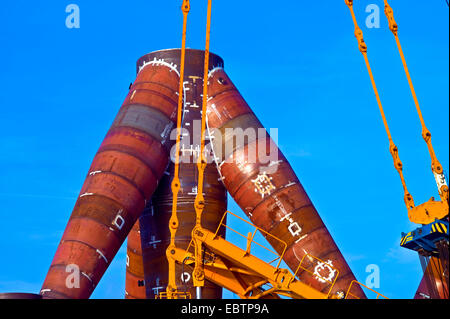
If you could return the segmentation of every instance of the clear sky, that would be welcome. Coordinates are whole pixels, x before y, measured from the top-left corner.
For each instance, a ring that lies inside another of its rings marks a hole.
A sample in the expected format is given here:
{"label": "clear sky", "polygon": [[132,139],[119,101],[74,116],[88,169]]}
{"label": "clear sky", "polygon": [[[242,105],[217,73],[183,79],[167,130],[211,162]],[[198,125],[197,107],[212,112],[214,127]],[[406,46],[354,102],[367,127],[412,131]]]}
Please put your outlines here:
{"label": "clear sky", "polygon": [[[279,128],[279,145],[288,159],[358,279],[365,283],[367,265],[376,264],[380,269],[380,292],[391,298],[412,298],[422,276],[417,255],[399,247],[400,233],[412,230],[415,226],[408,220],[400,181],[389,154],[387,139],[363,59],[358,50],[350,13],[344,1],[230,1],[213,1],[211,50],[224,58],[226,70],[266,128]],[[150,0],[108,1],[66,0],[29,1],[3,1],[0,10],[0,201],[0,291],[38,292],[44,279],[91,162],[128,91],[128,87],[135,77],[135,62],[140,56],[155,50],[179,47],[181,43],[181,1],[154,1]],[[425,143],[421,137],[421,128],[393,36],[388,29],[381,0],[355,1],[355,11],[369,49],[368,53],[394,139],[399,148],[407,184],[417,204],[438,196]],[[420,1],[390,0],[400,29],[399,34],[428,128],[433,133],[433,145],[445,171],[449,169],[449,34],[448,7],[444,0]],[[92,298],[124,298],[126,246],[123,246],[95,291]],[[187,39],[189,47],[202,49],[204,44],[206,1],[192,0]],[[80,9],[80,29],[68,29],[65,24],[67,4],[76,3]],[[380,28],[367,29],[365,7],[373,3],[381,7]],[[233,202],[229,210],[239,211]]]}

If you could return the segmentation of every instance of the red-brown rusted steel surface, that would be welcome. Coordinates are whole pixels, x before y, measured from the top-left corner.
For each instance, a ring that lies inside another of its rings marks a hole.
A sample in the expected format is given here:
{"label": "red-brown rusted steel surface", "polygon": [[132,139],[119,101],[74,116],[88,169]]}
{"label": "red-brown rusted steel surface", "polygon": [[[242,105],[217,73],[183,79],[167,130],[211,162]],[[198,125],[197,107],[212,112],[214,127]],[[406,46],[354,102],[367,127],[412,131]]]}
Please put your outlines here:
{"label": "red-brown rusted steel surface", "polygon": [[140,224],[139,219],[133,227],[129,234],[127,238],[127,254],[126,269],[125,292],[125,299],[146,299],[145,284],[142,250],[141,245]]}
{"label": "red-brown rusted steel surface", "polygon": [[[197,194],[198,172],[196,163],[200,144],[202,92],[203,86],[204,51],[188,49],[186,52],[183,119],[182,123],[183,133],[181,144],[181,159],[179,175],[181,187],[178,197],[177,213],[179,221],[179,227],[176,234],[175,245],[186,250],[191,240],[191,232],[195,224],[195,216],[194,202]],[[168,263],[166,257],[166,249],[170,241],[170,234],[168,225],[172,212],[172,194],[171,185],[175,165],[171,162],[155,194],[152,198],[152,202],[141,219],[141,231],[145,278],[147,297],[153,299],[158,292],[165,291],[168,279]],[[221,181],[215,163],[211,161],[205,171],[204,189],[205,207],[202,217],[202,226],[215,232],[227,207],[227,193]],[[192,270],[182,265],[176,265],[176,278],[179,291],[189,291],[195,299],[195,291],[192,281]],[[180,64],[180,50],[175,49],[153,52],[141,58],[141,62],[156,60],[162,60],[166,63]],[[202,299],[217,299],[222,297],[222,288],[206,280],[202,293]],[[224,65],[222,59],[211,53],[210,60],[211,68]]]}
{"label": "red-brown rusted steel surface", "polygon": [[[331,286],[324,279],[335,280],[335,274],[329,264],[340,271],[332,293],[346,292],[354,276],[352,272],[321,219],[293,170],[285,157],[275,144],[222,68],[217,68],[210,72],[207,117],[210,134],[214,136],[213,143],[217,161],[217,165],[227,190],[254,224],[286,242],[288,246],[283,260],[294,272],[306,253],[324,260],[324,264],[308,257],[304,259],[303,266],[312,272],[299,271],[299,279],[326,293]],[[242,129],[246,136],[243,140],[236,139],[230,129]],[[357,286],[351,293],[361,298],[365,298],[363,291]],[[272,239],[266,238],[278,252],[282,253],[282,247]]]}
{"label": "red-brown rusted steel surface", "polygon": [[431,257],[427,265],[423,276],[419,286],[415,294],[414,299],[448,299],[449,297],[448,269],[446,269],[440,259],[435,257]]}
{"label": "red-brown rusted steel surface", "polygon": [[[45,298],[89,298],[91,294],[146,205],[146,201],[151,197],[168,163],[170,144],[169,134],[175,123],[178,97],[179,74],[173,65],[152,61],[142,67],[119,112],[98,151],[91,166],[41,290],[41,295]],[[79,286],[74,276],[79,275]]]}

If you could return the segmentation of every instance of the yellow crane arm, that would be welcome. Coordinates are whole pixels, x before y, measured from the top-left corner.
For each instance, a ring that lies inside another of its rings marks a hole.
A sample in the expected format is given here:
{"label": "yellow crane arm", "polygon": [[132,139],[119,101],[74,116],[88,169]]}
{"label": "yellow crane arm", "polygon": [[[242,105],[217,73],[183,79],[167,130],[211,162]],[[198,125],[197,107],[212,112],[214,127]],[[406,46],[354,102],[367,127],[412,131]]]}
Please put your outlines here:
{"label": "yellow crane arm", "polygon": [[[182,263],[189,267],[195,267],[195,258],[195,241],[200,241],[204,248],[204,275],[206,279],[231,291],[243,299],[279,298],[283,296],[298,299],[330,299],[357,298],[359,297],[351,293],[353,285],[365,286],[356,281],[352,281],[346,292],[342,291],[332,292],[340,271],[330,264],[328,272],[333,273],[333,279],[317,270],[317,266],[325,262],[309,254],[305,254],[299,263],[295,273],[281,267],[281,262],[286,252],[286,242],[228,211],[224,215],[215,233],[205,229],[199,228],[192,234],[193,238],[187,249],[176,248],[174,258],[178,263]],[[230,226],[225,224],[226,216],[230,214],[254,228],[254,233],[250,232],[246,236]],[[223,238],[218,234],[222,226],[241,237],[247,238],[246,247],[239,247]],[[284,247],[283,252],[279,254],[255,241],[255,232],[260,232],[265,238],[270,237],[272,241],[277,242],[280,247]],[[252,253],[252,247],[262,248],[274,254],[276,258],[269,262],[258,257]],[[300,276],[312,276],[322,281],[324,287],[314,287],[300,280]],[[380,297],[386,297],[372,290]]]}

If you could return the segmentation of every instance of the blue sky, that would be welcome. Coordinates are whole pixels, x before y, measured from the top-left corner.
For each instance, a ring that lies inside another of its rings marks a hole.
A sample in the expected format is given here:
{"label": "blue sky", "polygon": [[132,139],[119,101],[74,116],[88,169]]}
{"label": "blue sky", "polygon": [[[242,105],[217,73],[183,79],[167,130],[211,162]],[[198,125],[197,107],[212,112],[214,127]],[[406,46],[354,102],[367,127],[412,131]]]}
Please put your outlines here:
{"label": "blue sky", "polygon": [[[389,154],[387,139],[363,59],[357,48],[352,20],[344,1],[298,1],[266,2],[229,0],[213,2],[211,50],[224,58],[226,71],[266,127],[279,129],[279,146],[286,155],[331,233],[359,280],[365,282],[367,265],[376,264],[380,269],[380,292],[391,298],[412,298],[422,277],[417,255],[399,247],[400,234],[415,228],[408,220],[400,181]],[[37,2],[17,0],[3,3],[0,9],[0,166],[2,170],[0,177],[0,291],[38,292],[43,281],[94,155],[119,109],[135,76],[135,62],[141,56],[154,50],[179,47],[181,42],[181,1],[132,0],[123,2],[74,0]],[[390,0],[400,29],[399,34],[427,125],[433,135],[433,143],[438,157],[447,172],[449,167],[448,113],[449,61],[448,7],[443,0],[428,1],[425,13],[422,1]],[[368,53],[394,139],[399,148],[407,184],[417,204],[438,196],[426,146],[421,137],[421,128],[394,40],[381,10],[380,28],[365,28],[366,5],[377,4],[383,10],[383,0],[355,1],[355,11],[369,49]],[[126,250],[123,246],[94,293],[93,298],[123,298],[124,292]],[[191,0],[187,43],[190,48],[204,48],[206,1]],[[66,29],[66,6],[72,3],[80,6],[80,29]],[[236,205],[230,201],[229,210],[239,211]]]}

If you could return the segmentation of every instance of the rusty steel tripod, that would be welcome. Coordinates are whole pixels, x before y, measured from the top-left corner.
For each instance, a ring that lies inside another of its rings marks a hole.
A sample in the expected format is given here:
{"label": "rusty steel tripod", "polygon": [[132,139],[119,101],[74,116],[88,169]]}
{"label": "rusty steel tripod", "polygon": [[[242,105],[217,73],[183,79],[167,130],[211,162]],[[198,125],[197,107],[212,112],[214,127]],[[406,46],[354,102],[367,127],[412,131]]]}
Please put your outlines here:
{"label": "rusty steel tripod", "polygon": [[[185,0],[182,5],[183,25],[181,49],[162,50],[147,54],[138,60],[136,79],[93,161],[41,290],[43,298],[89,298],[123,242],[128,235],[126,298],[221,298],[223,287],[243,298],[277,298],[284,296],[295,298],[365,298],[365,294],[338,248],[289,163],[225,72],[223,59],[209,52],[212,1],[208,0],[205,51],[186,49],[186,33],[190,2]],[[409,211],[415,207],[404,180],[396,146],[392,141],[367,57],[362,32],[357,25],[350,0],[346,0],[354,20],[359,47],[364,56],[390,142],[390,150],[404,187],[406,203]],[[67,268],[75,265],[82,277],[77,288],[67,284]],[[227,211],[227,192],[231,195],[250,221]],[[234,218],[252,228],[248,234],[243,234],[226,223],[229,218]],[[226,230],[235,232],[246,240],[242,248],[225,239]],[[274,256],[269,262],[254,254],[255,246],[261,246]],[[439,177],[439,165],[433,154],[426,130],[424,137],[432,156],[434,174]],[[267,247],[255,239],[258,232],[271,246]],[[445,187],[440,187],[440,194],[445,198]],[[422,218],[420,211],[409,216]]]}
{"label": "rusty steel tripod", "polygon": [[[298,298],[366,298],[354,276],[288,162],[226,74],[222,58],[208,52],[212,1],[208,1],[207,37],[205,51],[185,49],[186,22],[190,7],[188,0],[182,4],[183,20],[182,50],[164,50],[151,53],[139,59],[137,79],[131,86],[125,101],[94,159],[41,291],[43,298],[89,298],[123,241],[128,237],[126,298],[220,298],[222,286],[244,298],[277,298],[282,295]],[[226,211],[227,190],[251,221],[241,220],[255,229],[245,236],[248,244],[241,248],[225,240],[226,219],[236,215]],[[261,233],[272,247],[267,249],[277,257],[269,263],[253,255],[256,232]],[[76,288],[67,285],[67,265],[77,265],[81,274],[80,286]],[[238,130],[262,133],[248,135],[240,142],[234,143]],[[196,124],[200,123],[200,131],[194,143]],[[282,259],[291,270],[280,268]],[[185,136],[193,137],[187,142]]]}

